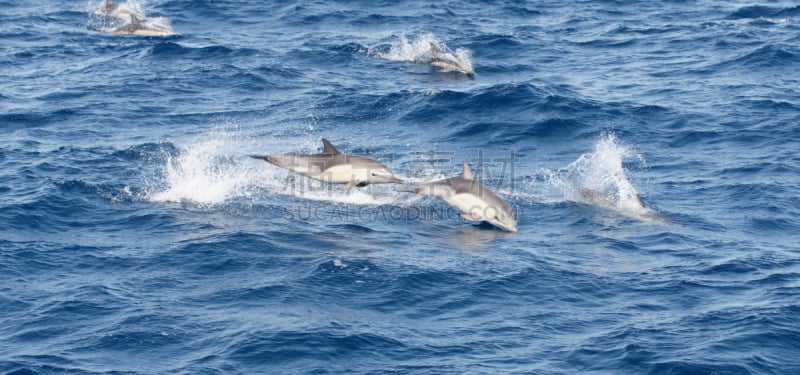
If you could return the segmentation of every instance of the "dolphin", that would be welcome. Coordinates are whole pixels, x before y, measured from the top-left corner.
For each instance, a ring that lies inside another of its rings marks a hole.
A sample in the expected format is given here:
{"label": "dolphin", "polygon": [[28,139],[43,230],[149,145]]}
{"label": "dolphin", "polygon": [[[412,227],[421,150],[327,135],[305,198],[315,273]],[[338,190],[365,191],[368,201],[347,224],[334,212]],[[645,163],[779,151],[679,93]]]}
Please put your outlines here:
{"label": "dolphin", "polygon": [[[613,207],[617,207],[618,203],[618,199],[612,196],[609,196],[598,191],[593,189],[583,188],[581,191],[581,196],[587,199],[596,204],[600,205]],[[640,195],[641,194],[636,194],[635,197],[640,209],[641,208],[646,208],[645,204]]]}
{"label": "dolphin", "polygon": [[156,36],[172,35],[172,30],[166,29],[159,27],[155,27],[145,23],[142,23],[147,20],[142,18],[132,13],[129,16],[130,22],[128,23],[113,29],[109,31],[114,34],[129,35]]}
{"label": "dolphin", "polygon": [[617,212],[627,216],[632,217],[641,221],[648,222],[666,224],[674,224],[675,222],[666,216],[646,206],[639,193],[634,196],[636,205],[632,207],[625,207],[620,205],[619,199],[589,188],[583,188],[581,191],[581,196],[590,202],[601,207],[613,209]]}
{"label": "dolphin", "polygon": [[443,51],[432,42],[430,43],[431,49],[431,59],[427,62],[431,65],[439,68],[444,72],[459,72],[471,77],[477,75],[470,65],[464,62],[454,54],[448,51]]}
{"label": "dolphin", "polygon": [[454,208],[461,212],[462,218],[469,221],[485,221],[498,227],[513,233],[517,232],[516,221],[509,206],[500,198],[476,180],[468,164],[464,160],[462,175],[445,179],[422,185],[413,190],[413,193],[441,198]]}
{"label": "dolphin", "polygon": [[346,190],[355,187],[363,187],[369,184],[386,183],[393,183],[402,184],[403,180],[395,177],[388,167],[373,159],[352,155],[346,155],[337,150],[327,139],[323,139],[323,153],[308,155],[286,154],[260,155],[248,155],[253,158],[263,160],[280,167],[288,169],[294,172],[320,181],[338,184],[345,184],[340,188]]}

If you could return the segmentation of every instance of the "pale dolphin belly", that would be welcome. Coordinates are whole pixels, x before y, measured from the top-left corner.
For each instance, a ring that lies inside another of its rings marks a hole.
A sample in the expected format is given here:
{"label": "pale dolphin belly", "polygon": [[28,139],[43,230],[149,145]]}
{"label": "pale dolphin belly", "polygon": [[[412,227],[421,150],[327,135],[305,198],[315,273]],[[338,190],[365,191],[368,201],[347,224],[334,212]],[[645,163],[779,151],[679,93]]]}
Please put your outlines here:
{"label": "pale dolphin belly", "polygon": [[472,194],[457,194],[441,198],[460,211],[465,219],[473,221],[487,221],[494,218],[499,209],[490,205],[483,199]]}
{"label": "pale dolphin belly", "polygon": [[136,35],[145,36],[163,36],[172,35],[173,33],[169,31],[164,30],[146,29],[138,29],[140,30],[135,30],[132,34]]}
{"label": "pale dolphin belly", "polygon": [[341,164],[322,170],[317,166],[312,165],[311,170],[307,170],[306,172],[302,172],[298,169],[294,169],[295,172],[307,174],[310,177],[322,181],[332,183],[347,183],[353,181],[370,181],[370,169],[362,167],[354,167],[350,164]]}

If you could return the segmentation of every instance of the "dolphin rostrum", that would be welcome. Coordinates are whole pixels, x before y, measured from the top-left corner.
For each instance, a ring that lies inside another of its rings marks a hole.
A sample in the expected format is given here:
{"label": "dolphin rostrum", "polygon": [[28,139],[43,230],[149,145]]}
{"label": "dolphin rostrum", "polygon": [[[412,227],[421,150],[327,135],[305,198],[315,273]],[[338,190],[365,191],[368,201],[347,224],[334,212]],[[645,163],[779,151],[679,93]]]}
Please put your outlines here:
{"label": "dolphin rostrum", "polygon": [[462,73],[473,78],[476,74],[469,64],[463,61],[453,53],[448,51],[444,51],[431,42],[430,44],[431,48],[431,58],[429,61],[430,64],[439,68],[444,72],[449,72],[453,71]]}
{"label": "dolphin rostrum", "polygon": [[369,184],[386,183],[394,183],[403,184],[402,180],[394,176],[392,172],[387,167],[376,160],[364,157],[344,154],[338,151],[327,139],[322,139],[324,148],[322,153],[309,155],[286,154],[260,155],[249,155],[253,158],[263,160],[274,165],[288,169],[294,172],[320,181],[337,184],[345,184],[341,189],[350,189],[354,187],[362,187]]}
{"label": "dolphin rostrum", "polygon": [[459,176],[441,180],[419,186],[413,192],[420,195],[426,195],[441,198],[460,212],[463,218],[470,221],[485,221],[510,232],[517,232],[516,221],[510,208],[504,201],[476,180],[468,164],[464,160],[463,165],[463,173]]}

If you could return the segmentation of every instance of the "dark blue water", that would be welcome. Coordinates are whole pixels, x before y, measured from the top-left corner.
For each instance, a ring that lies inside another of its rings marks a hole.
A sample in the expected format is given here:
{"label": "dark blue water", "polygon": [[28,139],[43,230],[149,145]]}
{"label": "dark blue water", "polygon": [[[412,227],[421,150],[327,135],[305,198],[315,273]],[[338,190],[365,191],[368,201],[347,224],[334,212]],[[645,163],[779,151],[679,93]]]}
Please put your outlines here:
{"label": "dark blue water", "polygon": [[[784,0],[755,6],[711,1],[630,2],[626,1],[460,2],[320,2],[148,1],[140,5],[147,16],[168,20],[176,35],[160,37],[110,35],[91,13],[100,1],[82,2],[0,0],[0,372],[23,374],[72,373],[610,373],[787,374],[800,372],[800,39],[800,6]],[[516,235],[466,221],[442,201],[409,195],[410,186],[373,185],[345,192],[246,156],[252,154],[319,151],[324,137],[345,152],[376,158],[412,183],[459,174],[461,160],[469,161],[480,180],[513,206],[520,228]],[[432,41],[460,53],[478,73],[474,78],[417,63]],[[608,194],[617,204],[599,204],[580,195],[585,187]],[[636,193],[645,200],[646,208],[635,205]]]}

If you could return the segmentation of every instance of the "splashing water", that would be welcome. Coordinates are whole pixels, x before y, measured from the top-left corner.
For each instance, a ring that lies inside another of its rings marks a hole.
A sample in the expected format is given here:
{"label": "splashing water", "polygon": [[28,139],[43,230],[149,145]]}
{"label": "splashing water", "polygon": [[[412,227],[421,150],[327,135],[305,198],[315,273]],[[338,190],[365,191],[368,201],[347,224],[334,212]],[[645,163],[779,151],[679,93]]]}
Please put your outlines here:
{"label": "splashing water", "polygon": [[249,195],[251,191],[251,182],[254,178],[254,172],[251,167],[236,162],[235,156],[228,152],[229,143],[225,136],[219,138],[204,140],[189,146],[177,156],[168,156],[165,168],[167,189],[150,195],[150,200],[158,202],[177,202],[188,201],[204,204],[218,204],[235,196]]}
{"label": "splashing water", "polygon": [[87,2],[87,9],[89,13],[89,22],[87,26],[96,30],[111,33],[120,33],[120,28],[130,24],[133,16],[141,20],[141,24],[144,28],[144,31],[140,31],[141,35],[170,35],[174,34],[169,18],[163,17],[159,17],[147,18],[143,10],[143,0],[130,0],[123,3],[115,3],[116,8],[109,11],[105,9],[105,1],[98,2],[94,1]]}
{"label": "splashing water", "polygon": [[618,143],[616,137],[612,132],[602,136],[591,152],[582,154],[579,158],[564,168],[557,171],[546,171],[547,183],[561,192],[564,201],[583,203],[613,210],[623,215],[647,222],[664,222],[668,220],[652,209],[645,207],[639,196],[638,192],[630,181],[623,163],[626,159],[635,158],[644,163],[643,158],[627,147]]}
{"label": "splashing water", "polygon": [[105,0],[97,1],[89,0],[87,3],[87,10],[96,15],[116,16],[119,14],[134,14],[143,18],[144,14],[142,6],[144,0],[129,0],[125,2],[117,2],[113,3],[118,6],[110,13],[104,12],[106,2]]}
{"label": "splashing water", "polygon": [[[238,138],[232,133],[222,130],[215,130],[190,143],[177,155],[167,156],[162,175],[164,188],[154,193],[148,195],[147,199],[154,202],[190,202],[206,205],[222,204],[232,199],[241,198],[255,199],[264,194],[288,196],[314,201],[362,205],[407,205],[409,200],[406,193],[398,193],[394,187],[387,184],[380,184],[346,190],[339,189],[340,185],[333,185],[308,178],[262,161],[250,158],[246,155],[262,152],[254,139]],[[242,151],[260,149],[254,152]],[[316,153],[313,148],[307,152]]]}
{"label": "splashing water", "polygon": [[175,33],[171,26],[171,22],[168,18],[164,17],[151,17],[153,18],[148,18],[142,23],[146,28],[163,33],[165,35],[171,35]]}
{"label": "splashing water", "polygon": [[[419,36],[416,40],[409,42],[405,35],[400,35],[400,41],[392,45],[389,51],[384,53],[378,52],[377,56],[388,60],[418,63],[428,63],[435,57],[434,47],[442,51],[450,52],[450,50],[444,43],[437,40],[434,34],[428,33]],[[469,70],[472,70],[471,53],[468,49],[458,48],[452,53],[459,64]]]}
{"label": "splashing water", "polygon": [[562,186],[565,195],[565,199],[575,201],[583,201],[587,199],[580,194],[586,189],[598,192],[616,201],[620,207],[631,207],[640,206],[636,198],[637,192],[627,177],[623,162],[626,157],[632,156],[631,149],[618,144],[615,135],[607,134],[600,139],[592,152],[584,154],[565,168],[565,181],[570,182]]}

